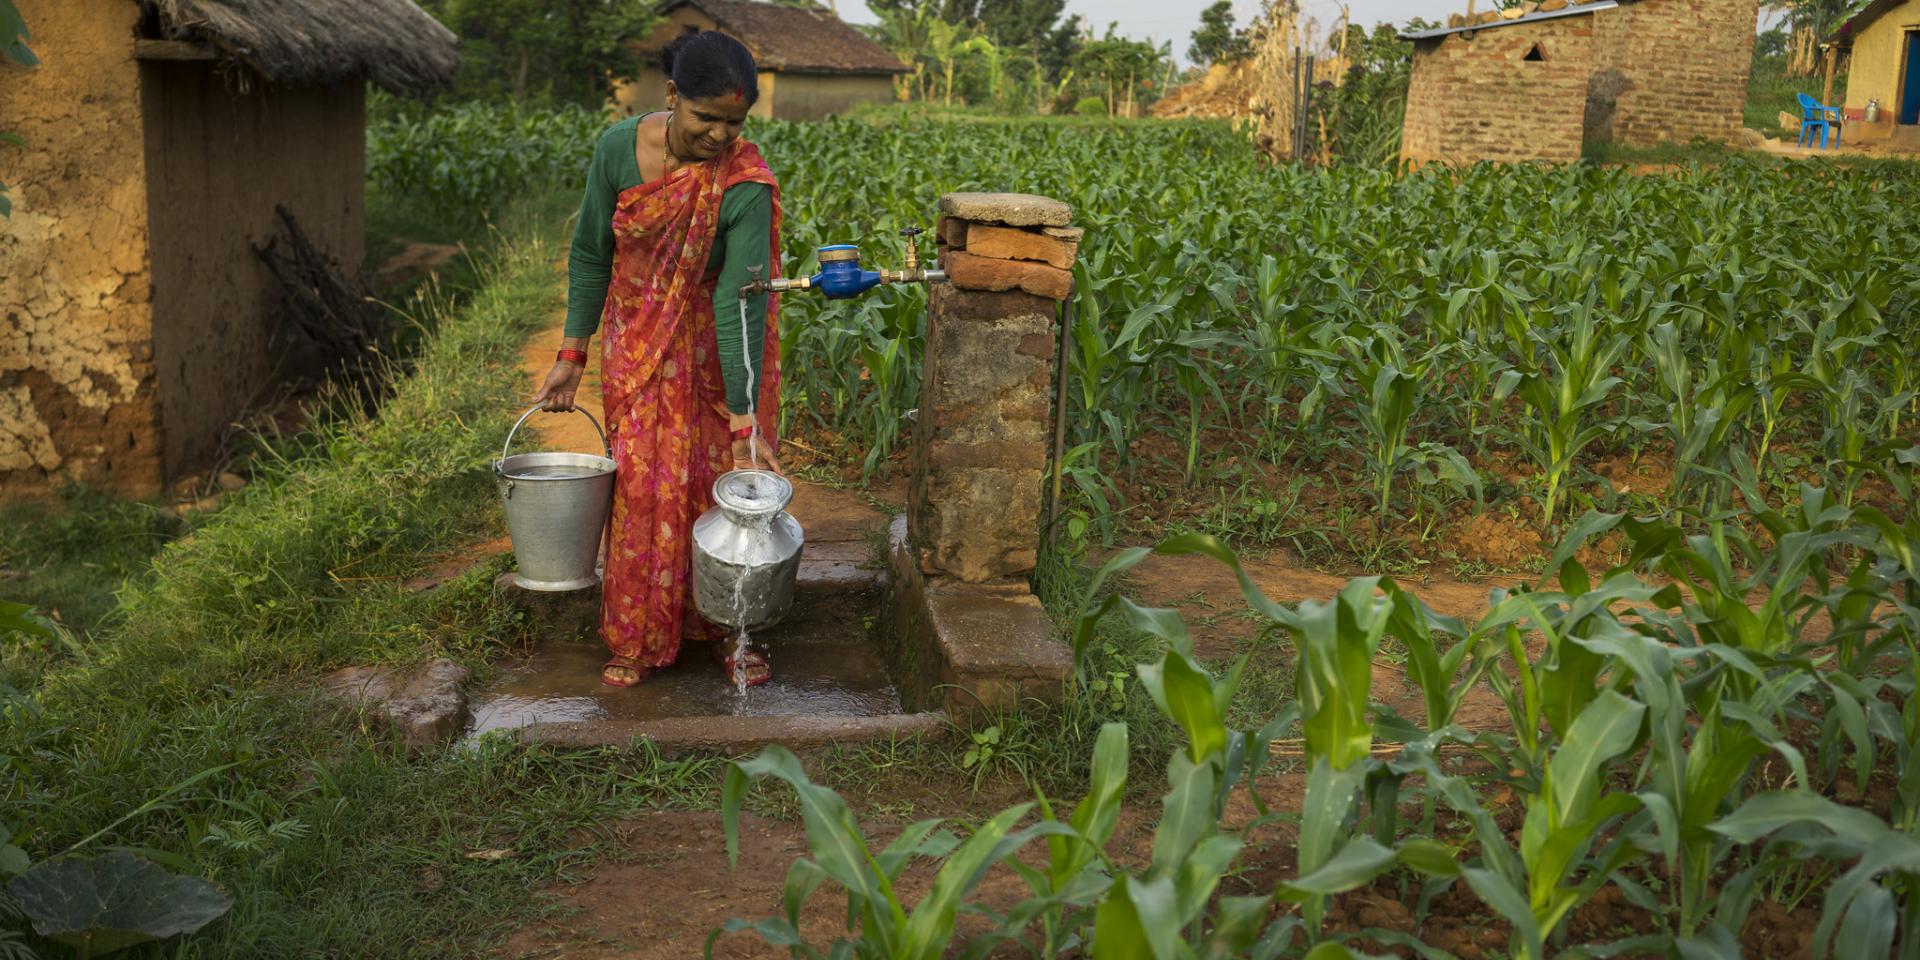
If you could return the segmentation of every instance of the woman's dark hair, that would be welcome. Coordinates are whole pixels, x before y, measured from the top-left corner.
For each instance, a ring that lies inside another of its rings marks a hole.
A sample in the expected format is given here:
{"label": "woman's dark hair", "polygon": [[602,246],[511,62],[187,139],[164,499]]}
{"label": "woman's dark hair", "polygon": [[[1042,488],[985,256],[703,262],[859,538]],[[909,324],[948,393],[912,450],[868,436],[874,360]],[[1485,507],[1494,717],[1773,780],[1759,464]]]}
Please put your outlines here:
{"label": "woman's dark hair", "polygon": [[703,100],[736,93],[750,105],[758,100],[757,69],[751,54],[745,46],[729,35],[716,31],[684,32],[661,52],[660,61],[663,74],[674,83],[680,94],[694,100]]}

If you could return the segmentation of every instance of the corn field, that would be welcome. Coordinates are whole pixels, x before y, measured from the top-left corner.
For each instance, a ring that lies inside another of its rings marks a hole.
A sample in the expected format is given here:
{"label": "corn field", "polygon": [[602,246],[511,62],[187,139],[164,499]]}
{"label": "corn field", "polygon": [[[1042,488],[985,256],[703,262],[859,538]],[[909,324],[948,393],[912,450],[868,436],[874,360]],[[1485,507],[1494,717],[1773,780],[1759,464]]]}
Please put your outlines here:
{"label": "corn field", "polygon": [[[1128,630],[1159,642],[1127,688],[1180,730],[1148,856],[1127,860],[1113,848],[1122,800],[1141,766],[1104,695],[1071,698],[1068,722],[1098,726],[1086,795],[1016,805],[960,830],[927,820],[877,848],[841,799],[777,747],[731,768],[723,798],[730,834],[753,783],[772,778],[797,792],[811,851],[790,868],[784,914],[730,923],[800,957],[1343,958],[1381,952],[1420,957],[1920,957],[1920,657],[1920,519],[1912,516],[1920,243],[1910,224],[1920,184],[1906,167],[1750,162],[1651,176],[1585,165],[1393,172],[1261,165],[1239,131],[1203,124],[889,123],[757,124],[752,131],[783,181],[788,271],[811,271],[814,246],[859,241],[874,262],[897,262],[899,227],[928,224],[940,192],[1014,189],[1067,199],[1085,229],[1069,343],[1068,517],[1073,537],[1169,539],[1112,553],[1086,586],[1069,631],[1084,686],[1097,633]],[[1463,516],[1518,515],[1547,534],[1534,586],[1497,590],[1477,623],[1441,616],[1388,578],[1363,577],[1329,600],[1279,605],[1240,576],[1246,606],[1293,663],[1295,702],[1265,705],[1258,726],[1228,724],[1248,660],[1202,663],[1177,613],[1141,607],[1110,583],[1153,552],[1240,563],[1221,539],[1166,523],[1165,500],[1213,501],[1230,536],[1261,543],[1305,500],[1269,510],[1275,490],[1305,488],[1380,525],[1444,533]],[[917,398],[924,293],[909,288],[842,304],[791,296],[783,313],[788,427],[879,472],[888,469]],[[369,164],[381,189],[473,206],[579,167],[600,121],[582,114],[528,153],[460,140],[503,135],[485,122],[372,137]],[[1248,868],[1249,836],[1277,821],[1297,829],[1292,875],[1276,881]],[[816,945],[798,929],[802,904],[829,883],[848,898],[844,936]],[[1390,654],[1422,694],[1420,716],[1400,716],[1376,701],[1374,663]],[[1268,806],[1275,741],[1296,743],[1305,792],[1296,809]],[[992,869],[1013,870],[1027,887],[1016,904],[968,902]],[[1455,721],[1468,696],[1497,699],[1505,725],[1469,731]],[[1599,467],[1621,461],[1659,466],[1653,488],[1627,489]],[[909,904],[894,885],[912,861],[934,863],[931,889]],[[497,156],[535,174],[468,170],[464,158]],[[1768,935],[1764,916],[1798,917],[1797,935]],[[1405,907],[1394,915],[1353,906],[1385,900]]]}
{"label": "corn field", "polygon": [[[876,264],[900,259],[899,227],[930,224],[939,193],[980,188],[1034,192],[1069,200],[1086,229],[1069,350],[1071,510],[1074,529],[1105,540],[1184,525],[1258,543],[1260,531],[1150,513],[1153,505],[1260,488],[1255,504],[1322,482],[1350,493],[1335,509],[1437,539],[1462,516],[1506,506],[1548,532],[1581,507],[1719,511],[1815,481],[1845,504],[1891,495],[1886,475],[1914,463],[1920,234],[1904,227],[1920,186],[1905,169],[1730,161],[1716,168],[1652,177],[1609,168],[1486,167],[1398,176],[1386,170],[1263,166],[1230,127],[1205,124],[902,123],[755,124],[752,132],[783,181],[788,271],[811,272],[815,246],[857,240]],[[826,443],[872,476],[899,450],[918,389],[923,291],[894,288],[848,303],[788,296],[783,313],[788,428]],[[373,133],[369,167],[378,186],[443,204],[475,206],[534,187],[568,189],[602,121],[582,111],[538,118],[446,115]],[[1660,489],[1616,490],[1591,468],[1610,462],[1661,463]]]}
{"label": "corn field", "polygon": [[[790,868],[784,915],[730,923],[802,958],[1078,957],[1121,958],[1419,958],[1752,957],[1920,957],[1920,761],[1913,591],[1920,525],[1836,503],[1827,491],[1806,487],[1797,502],[1756,511],[1761,539],[1722,525],[1695,537],[1670,523],[1588,512],[1558,551],[1558,584],[1494,591],[1490,612],[1473,624],[1435,614],[1412,593],[1381,577],[1357,578],[1331,599],[1283,607],[1241,577],[1247,608],[1275,628],[1294,658],[1296,701],[1267,707],[1260,727],[1230,727],[1228,712],[1249,660],[1203,665],[1176,611],[1144,608],[1101,585],[1151,552],[1122,550],[1098,572],[1071,633],[1082,664],[1096,627],[1109,617],[1159,638],[1164,652],[1136,667],[1140,689],[1185,738],[1165,763],[1166,790],[1148,854],[1122,855],[1116,832],[1130,767],[1126,724],[1102,724],[1084,797],[1070,810],[1044,798],[1007,808],[959,832],[925,820],[876,851],[835,793],[814,783],[782,747],[732,766],[723,797],[731,850],[743,799],[757,778],[778,778],[798,793],[811,850]],[[827,882],[848,897],[846,935],[816,946],[797,927],[801,905]],[[1397,645],[1425,708],[1403,718],[1374,700],[1374,664]],[[1585,538],[1617,530],[1631,539],[1633,562],[1592,577],[1570,558]],[[1297,805],[1269,806],[1275,742],[1292,731],[1306,782]],[[1251,869],[1263,827],[1279,821],[1294,824],[1292,876],[1275,881]],[[1014,904],[966,902],[992,867],[1014,871],[1026,885]],[[1506,709],[1505,727],[1466,729],[1454,721],[1462,701],[1489,692]],[[1153,549],[1238,566],[1235,556],[1212,538],[1186,534]],[[924,857],[938,864],[930,892],[910,904],[893,887],[904,865]],[[1243,794],[1254,812],[1229,815],[1229,800]],[[963,937],[955,928],[962,911],[977,922]]]}

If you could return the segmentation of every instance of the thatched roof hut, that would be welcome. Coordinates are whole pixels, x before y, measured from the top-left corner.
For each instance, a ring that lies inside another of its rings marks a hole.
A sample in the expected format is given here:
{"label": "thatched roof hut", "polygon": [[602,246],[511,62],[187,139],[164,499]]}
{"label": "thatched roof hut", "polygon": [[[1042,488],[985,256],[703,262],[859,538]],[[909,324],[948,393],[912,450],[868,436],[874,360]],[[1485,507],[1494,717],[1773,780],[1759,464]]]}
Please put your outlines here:
{"label": "thatched roof hut", "polygon": [[459,64],[454,34],[409,0],[154,0],[153,9],[166,40],[207,42],[223,56],[248,67],[273,83],[289,85],[322,85],[359,75],[395,93],[419,92],[448,83]]}
{"label": "thatched roof hut", "polygon": [[364,97],[369,81],[395,91],[417,91],[449,81],[459,62],[452,34],[407,0],[16,0],[42,62],[37,68],[0,67],[0,118],[27,143],[4,157],[14,210],[0,225],[0,494],[34,494],[74,480],[146,495],[173,478],[219,465],[236,422],[273,396],[287,353],[277,311],[282,288],[254,252],[280,232],[274,208],[284,205],[318,248],[351,276],[363,267]]}
{"label": "thatched roof hut", "polygon": [[638,72],[616,91],[615,103],[628,114],[661,108],[666,81],[655,64],[658,52],[681,33],[716,29],[738,39],[752,52],[759,68],[760,94],[752,115],[769,118],[814,119],[845,112],[862,102],[886,103],[894,98],[893,79],[909,69],[884,48],[823,7],[787,5],[750,0],[670,0],[661,7],[665,19],[649,36],[630,45],[642,63]]}

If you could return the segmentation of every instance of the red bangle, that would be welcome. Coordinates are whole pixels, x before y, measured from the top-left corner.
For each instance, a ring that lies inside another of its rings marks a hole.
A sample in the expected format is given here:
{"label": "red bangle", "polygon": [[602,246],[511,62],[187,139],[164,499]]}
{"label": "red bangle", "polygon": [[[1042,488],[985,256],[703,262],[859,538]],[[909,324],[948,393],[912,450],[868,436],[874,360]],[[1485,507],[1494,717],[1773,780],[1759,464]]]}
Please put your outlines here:
{"label": "red bangle", "polygon": [[569,349],[562,349],[557,352],[557,360],[571,362],[584,367],[588,361],[588,355],[585,350]]}
{"label": "red bangle", "polygon": [[749,439],[752,437],[754,428],[750,426],[740,428],[731,430],[729,435],[734,439]]}

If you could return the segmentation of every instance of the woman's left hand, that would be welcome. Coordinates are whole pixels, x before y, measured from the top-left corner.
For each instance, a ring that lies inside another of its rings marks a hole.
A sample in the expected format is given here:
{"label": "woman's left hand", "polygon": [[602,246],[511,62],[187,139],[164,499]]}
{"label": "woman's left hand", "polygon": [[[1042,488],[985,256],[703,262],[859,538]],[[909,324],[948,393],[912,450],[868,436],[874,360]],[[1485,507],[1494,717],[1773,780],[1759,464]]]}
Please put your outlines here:
{"label": "woman's left hand", "polygon": [[[770,471],[784,477],[784,473],[773,448],[763,436],[756,435],[750,438],[734,438],[731,442],[732,469],[756,469],[755,455],[757,454],[757,468]],[[728,414],[729,431],[753,427],[753,418],[749,415]]]}

